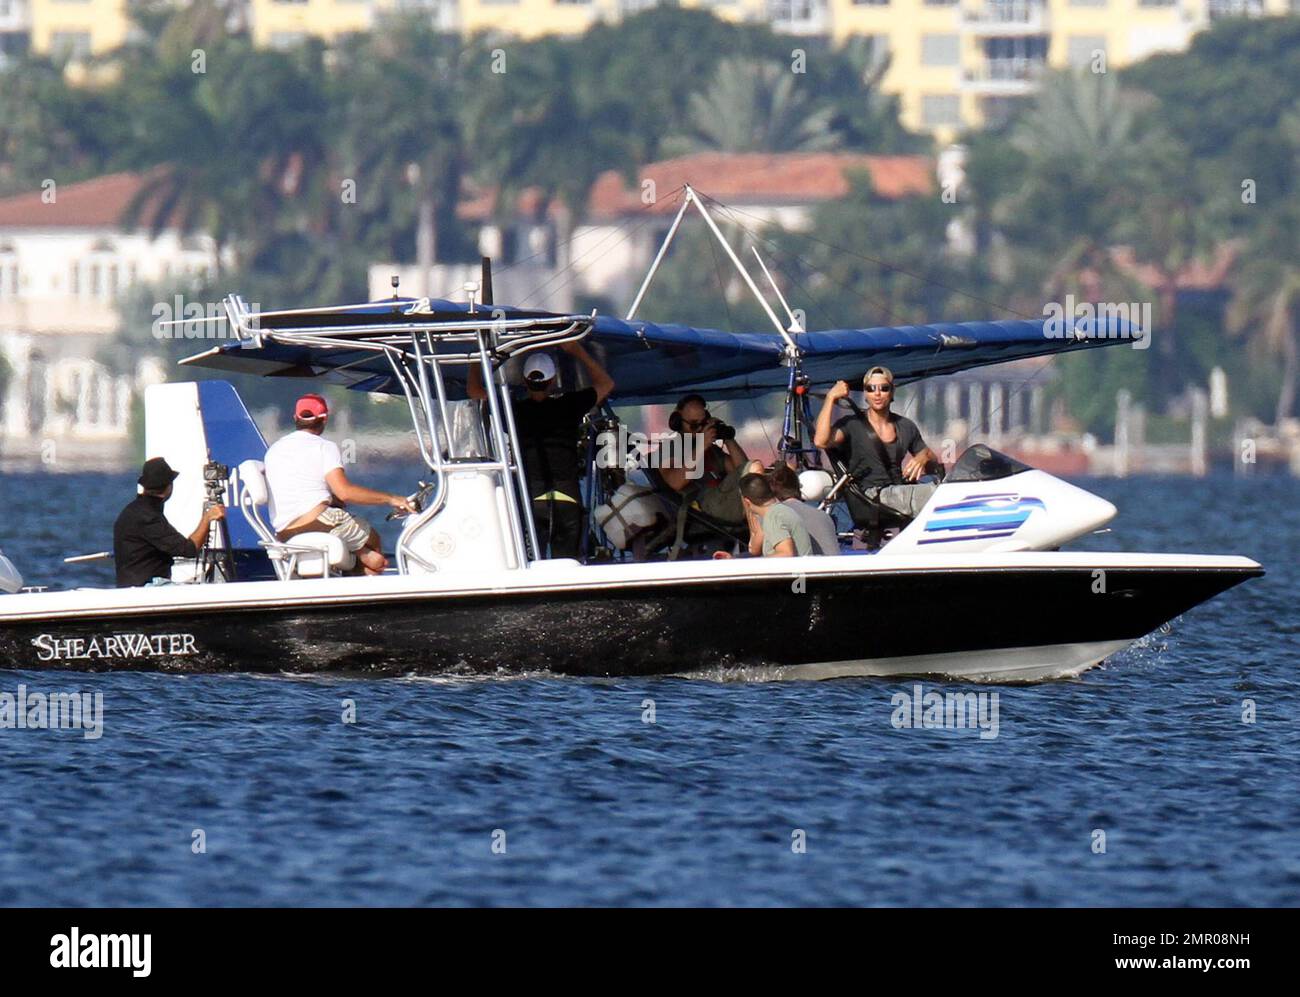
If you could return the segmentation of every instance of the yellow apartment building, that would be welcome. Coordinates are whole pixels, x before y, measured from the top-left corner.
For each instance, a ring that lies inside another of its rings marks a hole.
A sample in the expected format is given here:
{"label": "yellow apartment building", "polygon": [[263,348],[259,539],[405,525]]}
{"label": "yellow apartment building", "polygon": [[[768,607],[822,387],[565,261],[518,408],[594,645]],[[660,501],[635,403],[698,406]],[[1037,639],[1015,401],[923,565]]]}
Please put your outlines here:
{"label": "yellow apartment building", "polygon": [[[962,129],[996,122],[1032,91],[1042,70],[1073,65],[1118,68],[1156,52],[1186,48],[1192,36],[1219,18],[1300,12],[1300,0],[680,0],[682,6],[707,8],[720,17],[738,21],[762,21],[791,36],[839,44],[853,37],[869,36],[891,59],[884,89],[899,96],[904,124],[946,142]],[[655,5],[660,0],[233,0],[243,5],[243,18],[257,45],[285,47],[312,35],[329,40],[350,32],[382,30],[385,18],[395,12],[427,14],[439,29],[469,33],[491,30],[526,39],[549,33],[579,34],[596,22],[616,20]],[[23,47],[13,39],[26,30],[33,51],[97,54],[118,46],[127,36],[126,0],[0,0],[0,63],[6,51]]]}

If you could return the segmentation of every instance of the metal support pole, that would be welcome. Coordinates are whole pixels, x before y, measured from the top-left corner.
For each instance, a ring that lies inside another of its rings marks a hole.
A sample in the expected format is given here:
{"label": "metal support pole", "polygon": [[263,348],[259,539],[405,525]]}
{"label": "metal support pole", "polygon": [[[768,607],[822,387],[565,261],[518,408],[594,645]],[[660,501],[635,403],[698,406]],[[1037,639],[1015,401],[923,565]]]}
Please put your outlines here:
{"label": "metal support pole", "polygon": [[624,320],[632,320],[658,269],[676,233],[691,200],[691,194],[688,186],[687,194],[650,267],[626,315]]}
{"label": "metal support pole", "polygon": [[686,188],[688,198],[694,202],[711,231],[717,239],[779,333],[785,341],[789,350],[797,355],[798,349],[793,339],[781,323],[743,264],[721,232],[709,213],[689,184]]}

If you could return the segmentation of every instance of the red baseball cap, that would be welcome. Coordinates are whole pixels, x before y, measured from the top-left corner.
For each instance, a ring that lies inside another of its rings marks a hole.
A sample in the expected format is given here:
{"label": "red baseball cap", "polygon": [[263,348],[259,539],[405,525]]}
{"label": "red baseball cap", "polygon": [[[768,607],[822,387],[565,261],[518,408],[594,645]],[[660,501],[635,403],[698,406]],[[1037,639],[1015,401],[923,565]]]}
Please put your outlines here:
{"label": "red baseball cap", "polygon": [[295,416],[299,419],[314,419],[326,417],[328,413],[328,407],[324,398],[317,394],[306,394],[296,401],[294,407]]}

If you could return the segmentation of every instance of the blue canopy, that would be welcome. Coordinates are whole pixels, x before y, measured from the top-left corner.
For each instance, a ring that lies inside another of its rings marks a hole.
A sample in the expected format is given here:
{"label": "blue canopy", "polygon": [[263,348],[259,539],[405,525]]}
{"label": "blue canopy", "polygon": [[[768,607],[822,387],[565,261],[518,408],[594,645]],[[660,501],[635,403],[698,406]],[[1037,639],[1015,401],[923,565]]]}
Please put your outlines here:
{"label": "blue canopy", "polygon": [[[859,380],[868,367],[879,364],[890,368],[900,383],[1013,360],[1130,342],[1142,334],[1119,318],[1101,317],[1052,324],[1042,320],[1010,320],[830,330],[792,334],[802,354],[802,368],[814,384],[826,385],[838,379]],[[785,390],[789,371],[782,363],[786,340],[774,333],[732,333],[677,324],[661,324],[597,315],[587,340],[617,382],[614,400],[628,405],[674,401],[683,393],[696,391],[719,400]],[[275,339],[275,334],[309,326],[374,327],[347,336],[397,331],[415,319],[404,314],[412,299],[395,299],[340,310],[271,314],[261,317],[262,341],[236,340],[182,362],[224,370],[272,376],[310,377],[364,391],[401,392],[385,357],[348,347],[346,336],[332,346],[304,345]],[[465,303],[434,300],[418,321],[464,321],[470,310]],[[498,306],[493,311],[510,319],[561,319],[558,314]],[[463,373],[445,367],[449,395],[464,398]]]}

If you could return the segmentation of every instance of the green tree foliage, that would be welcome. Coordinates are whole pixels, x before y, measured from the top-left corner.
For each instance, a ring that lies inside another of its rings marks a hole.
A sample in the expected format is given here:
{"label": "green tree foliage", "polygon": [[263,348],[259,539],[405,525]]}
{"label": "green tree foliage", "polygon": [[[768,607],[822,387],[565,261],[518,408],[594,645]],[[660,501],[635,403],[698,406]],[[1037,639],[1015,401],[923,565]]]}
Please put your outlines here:
{"label": "green tree foliage", "polygon": [[735,57],[719,61],[713,80],[707,90],[693,95],[689,105],[688,132],[677,141],[684,152],[703,150],[739,153],[749,152],[821,151],[837,147],[842,139],[829,127],[836,110],[829,103],[819,105],[797,82],[797,77],[782,63]]}
{"label": "green tree foliage", "polygon": [[30,55],[0,74],[0,196],[37,188],[47,178],[63,184],[99,175],[111,167],[117,151],[128,138],[126,109],[107,92],[68,85],[61,63]]}
{"label": "green tree foliage", "polygon": [[[532,187],[539,214],[555,203],[561,245],[583,217],[592,183],[607,169],[632,177],[636,167],[685,148],[759,151],[829,149],[890,153],[929,150],[929,140],[902,129],[896,100],[879,89],[887,59],[864,38],[838,47],[667,5],[567,38],[501,41],[439,35],[424,18],[398,19],[327,49],[312,41],[287,52],[259,50],[231,28],[232,5],[222,0],[143,0],[132,7],[141,31],[77,80],[51,61],[32,57],[0,75],[0,193],[36,189],[47,176],[62,184],[120,168],[144,172],[149,183],[126,221],[177,221],[213,236],[231,267],[207,287],[186,290],[216,300],[233,285],[265,306],[364,296],[367,262],[415,258],[424,231],[441,261],[474,256],[474,235],[455,214],[467,180],[497,190],[503,215]],[[1063,390],[1089,427],[1104,432],[1116,387],[1127,386],[1154,407],[1204,377],[1209,363],[1252,371],[1276,417],[1296,412],[1300,127],[1290,118],[1300,86],[1300,18],[1226,19],[1196,36],[1188,52],[1159,55],[1115,74],[1053,74],[1005,129],[969,136],[966,181],[955,202],[933,194],[890,202],[859,177],[848,199],[817,211],[809,232],[771,232],[741,210],[720,215],[740,243],[761,246],[784,291],[815,327],[1041,315],[1044,300],[1155,301],[1157,326],[1152,351],[1105,350],[1063,362]],[[769,323],[709,239],[688,232],[661,274],[643,313],[734,328],[765,329]],[[1175,278],[1189,263],[1207,260],[1229,238],[1237,248],[1230,313],[1222,324],[1180,298]],[[1123,245],[1152,284],[1142,287],[1114,251]],[[950,236],[969,232],[974,253],[952,252]]]}

